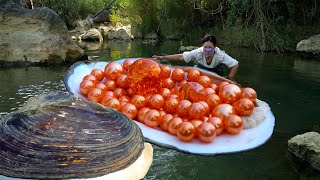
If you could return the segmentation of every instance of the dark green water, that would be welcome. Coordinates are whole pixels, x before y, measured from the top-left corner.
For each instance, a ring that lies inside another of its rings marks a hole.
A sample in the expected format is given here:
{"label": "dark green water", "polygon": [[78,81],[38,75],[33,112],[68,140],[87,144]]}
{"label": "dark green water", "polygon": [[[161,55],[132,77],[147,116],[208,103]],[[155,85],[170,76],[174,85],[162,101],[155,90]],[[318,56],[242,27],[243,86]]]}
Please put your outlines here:
{"label": "dark green water", "polygon": [[[269,179],[320,179],[320,172],[310,169],[308,165],[295,160],[289,154],[287,148],[287,141],[292,137],[312,130],[316,125],[320,125],[319,113],[320,107],[320,61],[303,59],[295,55],[259,54],[253,49],[223,48],[230,55],[240,61],[240,67],[236,79],[243,87],[248,86],[254,88],[258,94],[258,98],[269,104],[276,119],[276,123],[273,135],[267,143],[255,149],[239,153],[214,156],[203,156],[186,154],[154,146],[154,161],[145,179]],[[62,77],[69,67],[42,68],[38,67],[0,69],[0,114],[4,115],[16,110],[29,98],[38,94],[55,90],[65,90]],[[99,46],[95,44],[90,45],[87,52],[97,60],[114,60],[127,57],[149,57],[155,54],[170,53],[176,53],[179,47],[179,42],[169,42],[159,45],[146,44],[137,41],[130,43],[110,43]]]}

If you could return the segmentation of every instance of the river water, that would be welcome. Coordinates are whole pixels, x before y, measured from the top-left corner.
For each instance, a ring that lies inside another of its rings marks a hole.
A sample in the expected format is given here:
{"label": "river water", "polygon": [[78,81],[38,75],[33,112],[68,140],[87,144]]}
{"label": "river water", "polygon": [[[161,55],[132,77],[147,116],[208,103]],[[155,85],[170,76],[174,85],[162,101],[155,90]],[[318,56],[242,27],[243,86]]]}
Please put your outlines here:
{"label": "river water", "polygon": [[[293,136],[313,130],[320,129],[319,111],[320,107],[320,61],[305,59],[295,55],[262,54],[253,49],[247,49],[224,47],[219,47],[238,60],[240,64],[236,80],[243,87],[253,87],[257,92],[258,98],[268,103],[276,119],[274,132],[270,140],[258,148],[243,152],[231,154],[212,156],[204,156],[187,154],[153,145],[154,149],[154,161],[145,179],[258,179],[320,179],[320,172],[314,170],[304,163],[291,156],[287,149],[287,142]],[[14,111],[24,104],[29,97],[54,90],[61,90],[66,91],[63,82],[63,77],[68,68],[67,66],[49,68],[39,67],[10,68],[0,69],[0,115],[4,115]],[[119,43],[117,42],[85,44],[88,55],[97,60],[110,61],[128,57],[150,57],[154,54],[169,54],[176,53],[180,46],[178,42],[167,42],[160,44],[144,44],[139,41]]]}

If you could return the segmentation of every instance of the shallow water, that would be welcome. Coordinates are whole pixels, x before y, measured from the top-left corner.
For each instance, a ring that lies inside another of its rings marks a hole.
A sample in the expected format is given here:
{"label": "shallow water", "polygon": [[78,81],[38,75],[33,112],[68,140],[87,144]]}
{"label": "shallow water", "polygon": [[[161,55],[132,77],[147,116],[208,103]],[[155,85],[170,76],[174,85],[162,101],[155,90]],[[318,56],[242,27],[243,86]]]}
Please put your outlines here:
{"label": "shallow water", "polygon": [[[268,103],[276,119],[276,123],[273,135],[267,143],[255,149],[238,153],[214,156],[205,156],[185,154],[172,150],[154,146],[154,161],[145,179],[265,179],[316,179],[320,178],[320,172],[313,170],[307,165],[292,158],[287,149],[287,141],[292,137],[312,130],[316,125],[320,125],[318,113],[320,109],[320,61],[304,59],[294,55],[261,54],[252,49],[227,48],[221,47],[230,55],[238,60],[240,65],[236,80],[243,87],[248,86],[254,88],[258,94],[258,98]],[[64,90],[63,77],[68,67],[41,68],[36,67],[0,69],[0,116],[17,110],[28,98],[38,94],[55,90]],[[129,57],[150,57],[154,54],[176,53],[179,47],[179,42],[167,42],[160,45],[144,44],[136,41],[131,43],[117,43],[113,42],[106,44],[87,44],[87,53],[95,59],[109,61]]]}

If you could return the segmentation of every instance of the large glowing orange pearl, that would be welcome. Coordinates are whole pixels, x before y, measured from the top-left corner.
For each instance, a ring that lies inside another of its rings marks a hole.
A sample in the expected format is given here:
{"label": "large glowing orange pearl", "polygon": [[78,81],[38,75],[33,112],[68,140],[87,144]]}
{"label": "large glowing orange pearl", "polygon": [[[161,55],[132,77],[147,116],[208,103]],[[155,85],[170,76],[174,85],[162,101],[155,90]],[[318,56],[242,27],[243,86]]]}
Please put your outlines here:
{"label": "large glowing orange pearl", "polygon": [[155,61],[154,61],[150,59],[139,59],[129,66],[127,74],[127,78],[129,83],[129,87],[133,89],[135,93],[144,95],[158,93],[161,88],[162,88],[164,77],[160,76],[161,72],[162,72],[161,65]]}
{"label": "large glowing orange pearl", "polygon": [[220,99],[221,97],[222,102],[226,103],[230,103],[231,104],[238,100],[240,97],[241,91],[240,87],[234,84],[228,84],[224,86],[220,89],[219,94]]}
{"label": "large glowing orange pearl", "polygon": [[224,120],[224,118],[230,115],[235,114],[235,111],[232,105],[228,104],[220,104],[218,105],[214,108],[212,112],[212,116],[218,117],[219,118],[223,120]]}
{"label": "large glowing orange pearl", "polygon": [[116,80],[122,73],[123,75],[123,68],[121,64],[117,62],[111,62],[107,64],[104,70],[104,72],[105,76],[109,79]]}

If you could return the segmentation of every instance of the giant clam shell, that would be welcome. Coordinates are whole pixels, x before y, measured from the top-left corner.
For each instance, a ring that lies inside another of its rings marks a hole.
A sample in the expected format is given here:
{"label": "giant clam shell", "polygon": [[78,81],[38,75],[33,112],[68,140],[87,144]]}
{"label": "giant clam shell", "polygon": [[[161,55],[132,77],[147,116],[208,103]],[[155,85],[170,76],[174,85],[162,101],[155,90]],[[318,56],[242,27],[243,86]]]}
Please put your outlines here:
{"label": "giant clam shell", "polygon": [[40,95],[34,98],[29,99],[26,105],[15,112],[1,118],[0,125],[0,174],[5,176],[23,178],[47,179],[88,178],[101,176],[121,170],[133,164],[140,156],[144,148],[144,139],[138,126],[124,115],[114,110],[105,108],[101,105],[83,100],[69,93],[57,91],[48,94]]}
{"label": "giant clam shell", "polygon": [[[182,142],[177,137],[165,132],[158,128],[151,128],[137,121],[133,121],[141,128],[143,135],[147,141],[160,146],[173,149],[184,152],[193,154],[208,155],[225,154],[239,152],[253,149],[262,145],[267,142],[272,135],[275,123],[275,118],[269,106],[265,101],[257,100],[258,107],[256,107],[252,115],[244,118],[244,125],[247,129],[242,130],[240,134],[236,135],[224,134],[220,135],[211,143],[206,144],[194,139],[190,142]],[[84,99],[88,99],[81,94],[79,86],[84,76],[90,73],[93,69],[98,68],[103,71],[108,62],[103,61],[89,61],[85,62],[78,62],[72,65],[65,74],[64,79],[64,83],[67,90],[75,95]],[[224,78],[212,72],[203,69],[184,66],[172,66],[172,68],[178,67],[184,69],[185,71],[192,68],[199,70],[203,74],[211,77],[214,82],[217,83],[224,81],[234,82]],[[121,59],[116,61],[122,63],[127,59]],[[136,60],[140,58],[130,58]]]}

